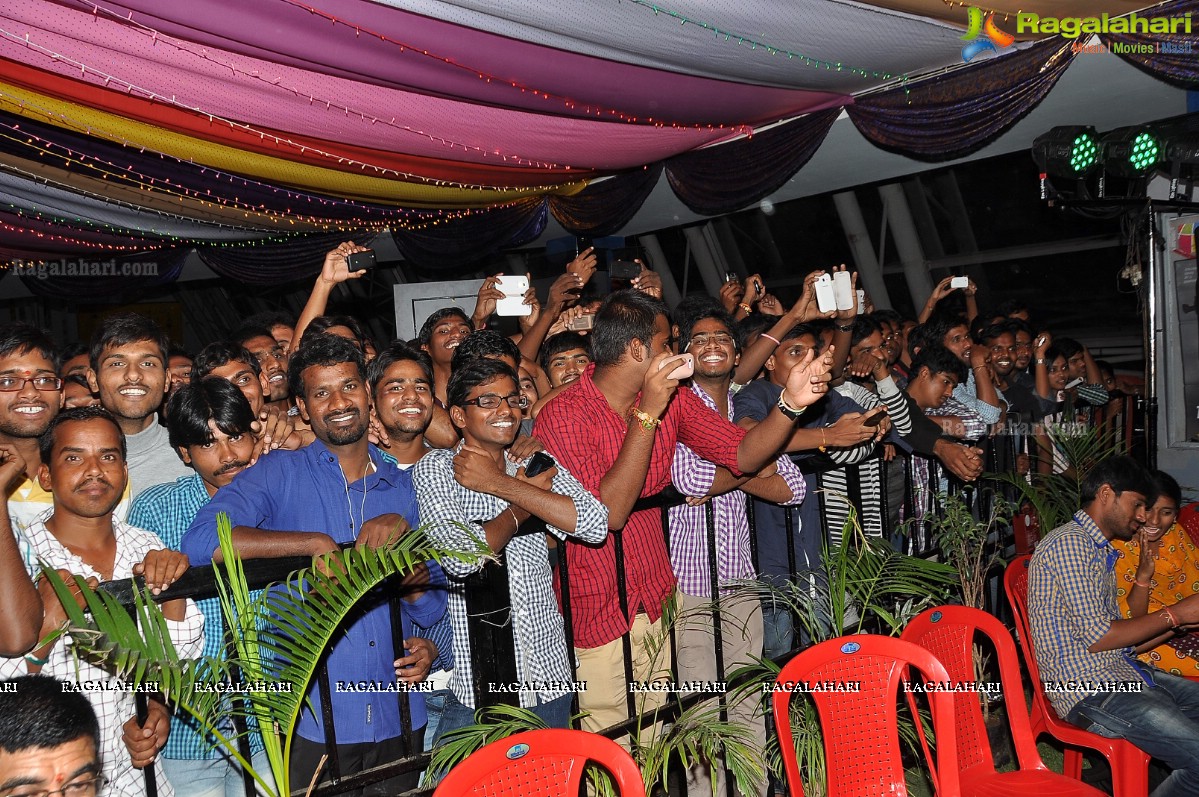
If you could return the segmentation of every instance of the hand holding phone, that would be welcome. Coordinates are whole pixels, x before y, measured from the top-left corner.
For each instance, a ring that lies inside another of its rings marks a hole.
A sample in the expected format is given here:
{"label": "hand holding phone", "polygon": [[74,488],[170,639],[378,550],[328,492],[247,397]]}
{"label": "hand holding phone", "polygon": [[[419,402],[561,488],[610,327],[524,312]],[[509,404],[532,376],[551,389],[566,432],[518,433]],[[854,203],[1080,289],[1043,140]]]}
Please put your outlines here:
{"label": "hand holding phone", "polygon": [[346,257],[347,270],[352,273],[365,270],[372,268],[376,265],[376,256],[373,250],[368,249],[352,253]]}
{"label": "hand holding phone", "polygon": [[877,427],[887,415],[886,409],[881,409],[874,414],[867,417],[861,422],[864,427]]}
{"label": "hand holding phone", "polygon": [[522,275],[500,275],[496,278],[495,287],[505,295],[496,302],[496,314],[502,316],[527,316],[531,314],[532,306],[524,304],[524,295],[529,289],[529,281],[527,277]]}
{"label": "hand holding phone", "polygon": [[661,363],[659,370],[673,366],[673,370],[668,375],[669,379],[679,380],[689,378],[694,372],[694,356],[688,352],[665,360]]}
{"label": "hand holding phone", "polygon": [[536,452],[530,459],[525,468],[525,475],[528,477],[534,477],[556,466],[555,460],[548,454],[544,452]]}

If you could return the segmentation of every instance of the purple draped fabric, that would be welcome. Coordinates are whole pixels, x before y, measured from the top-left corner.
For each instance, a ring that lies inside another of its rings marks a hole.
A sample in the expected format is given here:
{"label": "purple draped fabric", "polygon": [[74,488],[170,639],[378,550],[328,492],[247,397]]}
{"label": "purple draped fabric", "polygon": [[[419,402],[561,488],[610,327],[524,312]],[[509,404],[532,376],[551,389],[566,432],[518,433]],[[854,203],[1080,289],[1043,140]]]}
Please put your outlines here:
{"label": "purple draped fabric", "polygon": [[546,203],[541,197],[532,197],[470,214],[444,225],[435,225],[422,230],[393,231],[393,237],[398,248],[407,261],[424,270],[445,272],[475,262],[496,251],[523,245],[537,238],[544,229],[548,219]]}
{"label": "purple draped fabric", "polygon": [[[21,279],[26,288],[38,296],[75,302],[101,301],[110,302],[119,297],[139,298],[146,290],[174,282],[181,272],[190,249],[176,249],[116,257],[105,254],[91,254],[70,258],[60,258],[45,264],[47,270],[40,274],[22,274]],[[74,276],[69,272],[73,267],[77,272]]]}
{"label": "purple draped fabric", "polygon": [[832,108],[807,115],[738,141],[673,157],[666,162],[666,174],[672,188],[680,200],[692,210],[703,215],[716,215],[734,212],[765,197],[779,188],[809,160],[823,141],[841,109]]}
{"label": "purple draped fabric", "polygon": [[655,163],[640,169],[590,184],[581,192],[572,196],[548,196],[549,210],[557,221],[572,235],[593,238],[613,235],[631,221],[655,186],[662,172],[662,163]]}
{"label": "purple draped fabric", "polygon": [[1042,100],[1073,61],[1072,40],[1054,37],[1020,50],[965,68],[857,98],[847,110],[852,122],[866,138],[881,148],[899,153],[915,159],[936,162],[962,157],[980,149],[1010,128]]}
{"label": "purple draped fabric", "polygon": [[349,240],[363,246],[375,236],[374,232],[344,233],[307,236],[276,245],[225,247],[203,247],[198,250],[198,254],[206,265],[219,275],[251,285],[275,285],[302,279],[309,279],[319,273],[326,253],[342,242]]}

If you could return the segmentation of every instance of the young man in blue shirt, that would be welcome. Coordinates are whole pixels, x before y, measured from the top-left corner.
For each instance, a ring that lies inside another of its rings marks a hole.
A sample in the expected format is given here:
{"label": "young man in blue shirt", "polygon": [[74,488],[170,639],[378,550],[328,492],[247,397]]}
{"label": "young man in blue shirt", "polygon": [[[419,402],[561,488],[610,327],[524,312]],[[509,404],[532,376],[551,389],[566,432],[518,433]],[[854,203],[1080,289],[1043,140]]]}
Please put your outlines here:
{"label": "young man in blue shirt", "polygon": [[[302,417],[310,423],[317,440],[299,451],[274,451],[223,489],[201,510],[183,538],[182,548],[197,565],[217,557],[216,516],[225,512],[233,525],[233,543],[245,558],[326,554],[345,542],[380,548],[418,524],[418,508],[410,474],[382,455],[366,438],[372,403],[362,353],[348,341],[329,335],[316,335],[292,356],[288,377]],[[399,759],[407,749],[419,750],[426,717],[422,695],[409,694],[413,731],[405,745],[396,694],[337,690],[337,682],[390,682],[398,678],[410,683],[424,678],[430,664],[426,655],[395,655],[390,607],[384,602],[358,610],[326,657],[336,750],[341,777]],[[327,747],[320,694],[315,685],[308,694],[314,710],[303,712],[292,747],[291,779],[296,785],[309,783]],[[410,637],[413,622],[429,628],[445,613],[446,598],[443,590],[406,594],[401,617],[405,635]],[[390,795],[416,787],[416,773],[407,773],[350,793]],[[403,581],[402,586],[413,587],[443,578],[435,562]],[[326,766],[321,779],[330,778]]]}

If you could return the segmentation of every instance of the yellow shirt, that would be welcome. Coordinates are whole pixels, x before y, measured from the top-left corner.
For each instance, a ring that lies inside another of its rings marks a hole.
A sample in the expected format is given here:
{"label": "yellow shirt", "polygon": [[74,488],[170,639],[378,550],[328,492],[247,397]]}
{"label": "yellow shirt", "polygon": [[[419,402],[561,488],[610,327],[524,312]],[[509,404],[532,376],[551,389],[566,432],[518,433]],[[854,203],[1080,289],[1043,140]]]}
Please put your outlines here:
{"label": "yellow shirt", "polygon": [[[1179,524],[1175,523],[1162,537],[1151,583],[1148,611],[1153,612],[1199,592],[1199,551]],[[1132,617],[1128,605],[1128,595],[1132,588],[1141,554],[1140,546],[1135,538],[1130,541],[1112,540],[1112,546],[1120,554],[1115,566],[1118,601],[1124,617]],[[1166,642],[1152,650],[1139,655],[1141,659],[1169,672],[1184,676],[1199,676],[1199,660],[1178,650]]]}

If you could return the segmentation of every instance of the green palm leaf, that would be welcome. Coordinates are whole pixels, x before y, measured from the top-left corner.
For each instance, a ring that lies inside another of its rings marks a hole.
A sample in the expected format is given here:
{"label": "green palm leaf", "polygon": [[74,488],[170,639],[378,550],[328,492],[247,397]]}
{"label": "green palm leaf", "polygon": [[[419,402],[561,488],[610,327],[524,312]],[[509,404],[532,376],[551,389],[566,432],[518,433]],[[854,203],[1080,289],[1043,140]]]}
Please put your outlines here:
{"label": "green palm leaf", "polygon": [[[472,551],[448,551],[434,546],[422,530],[411,531],[384,549],[355,548],[327,555],[320,564],[332,575],[312,567],[296,572],[283,583],[251,599],[242,564],[232,544],[230,520],[222,513],[216,518],[224,564],[216,569],[217,592],[236,653],[231,660],[209,659],[180,660],[160,610],[147,590],[136,589],[133,616],[113,596],[90,589],[80,577],[74,577],[87,607],[80,609],[63,579],[48,568],[45,573],[66,610],[75,654],[97,663],[133,685],[156,680],[169,700],[197,719],[202,731],[211,734],[225,751],[254,776],[264,790],[270,789],[238,751],[236,738],[225,735],[215,726],[218,719],[236,712],[257,719],[277,786],[271,794],[289,794],[288,760],[295,726],[320,659],[346,615],[379,584],[392,576],[407,574],[424,561],[455,559],[472,565],[492,555],[480,539]],[[214,677],[225,682],[236,668],[243,683],[263,681],[290,684],[290,691],[246,692],[250,708],[239,709],[211,687]]]}

